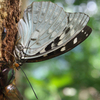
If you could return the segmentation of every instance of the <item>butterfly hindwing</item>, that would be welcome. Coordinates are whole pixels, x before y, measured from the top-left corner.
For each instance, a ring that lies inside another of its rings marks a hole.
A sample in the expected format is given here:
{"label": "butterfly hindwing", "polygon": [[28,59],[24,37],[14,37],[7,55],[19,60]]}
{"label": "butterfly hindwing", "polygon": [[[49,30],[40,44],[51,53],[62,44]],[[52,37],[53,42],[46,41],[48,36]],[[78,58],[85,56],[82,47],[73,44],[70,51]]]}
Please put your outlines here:
{"label": "butterfly hindwing", "polygon": [[[71,40],[67,43],[58,49],[49,53],[49,51],[50,51],[52,46],[51,46],[53,42],[48,45],[46,49],[49,48],[43,56],[38,57],[38,56],[32,59],[27,59],[26,63],[27,62],[36,62],[46,60],[60,55],[66,52],[67,52],[75,47],[85,40],[90,34],[92,30],[89,26],[85,26],[85,28],[81,31],[80,31],[78,35],[77,35]],[[36,53],[39,55],[40,55],[40,53]]]}

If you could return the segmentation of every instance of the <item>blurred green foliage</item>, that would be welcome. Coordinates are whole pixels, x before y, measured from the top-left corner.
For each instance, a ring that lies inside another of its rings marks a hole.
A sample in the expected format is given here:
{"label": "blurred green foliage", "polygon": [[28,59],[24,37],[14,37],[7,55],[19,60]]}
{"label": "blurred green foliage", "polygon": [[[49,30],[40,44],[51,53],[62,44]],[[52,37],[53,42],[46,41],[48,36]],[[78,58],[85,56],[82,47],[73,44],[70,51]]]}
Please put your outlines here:
{"label": "blurred green foliage", "polygon": [[[89,22],[88,25],[89,26],[93,29],[92,34],[81,44],[69,52],[55,58],[45,61],[41,62],[24,64],[23,67],[23,68],[29,79],[34,89],[38,96],[39,100],[100,100],[100,5],[100,0],[50,0],[55,3],[56,3],[60,6],[61,4],[66,11],[77,12],[81,11],[86,13],[91,17]],[[21,71],[17,72],[17,86],[23,95],[25,100],[36,100],[31,88],[28,83],[25,77]],[[41,0],[34,0],[37,1],[43,1]],[[29,2],[32,2],[32,0],[29,0]],[[48,0],[43,0],[46,1],[50,1]]]}

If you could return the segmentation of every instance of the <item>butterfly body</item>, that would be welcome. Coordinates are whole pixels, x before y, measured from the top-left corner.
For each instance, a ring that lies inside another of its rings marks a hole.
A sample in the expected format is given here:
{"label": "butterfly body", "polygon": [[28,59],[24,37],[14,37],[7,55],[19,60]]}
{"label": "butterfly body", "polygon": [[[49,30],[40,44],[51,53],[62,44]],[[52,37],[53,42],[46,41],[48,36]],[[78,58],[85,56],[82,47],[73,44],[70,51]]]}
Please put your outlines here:
{"label": "butterfly body", "polygon": [[21,95],[16,86],[15,79],[15,72],[14,72],[16,64],[14,65],[15,64],[10,64],[9,66],[9,63],[5,63],[4,61],[2,72],[0,72],[0,100],[23,100],[23,99]]}

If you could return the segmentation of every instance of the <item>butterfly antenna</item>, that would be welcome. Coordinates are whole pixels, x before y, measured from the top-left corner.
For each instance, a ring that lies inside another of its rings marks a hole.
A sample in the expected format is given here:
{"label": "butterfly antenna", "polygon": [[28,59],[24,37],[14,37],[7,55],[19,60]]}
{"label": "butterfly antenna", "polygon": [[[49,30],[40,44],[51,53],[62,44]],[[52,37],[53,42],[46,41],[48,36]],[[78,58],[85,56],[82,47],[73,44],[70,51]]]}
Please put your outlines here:
{"label": "butterfly antenna", "polygon": [[38,99],[38,98],[30,82],[27,76],[21,66],[19,66],[22,71],[24,74],[26,78],[29,83],[29,84],[31,87],[34,94],[37,99]]}

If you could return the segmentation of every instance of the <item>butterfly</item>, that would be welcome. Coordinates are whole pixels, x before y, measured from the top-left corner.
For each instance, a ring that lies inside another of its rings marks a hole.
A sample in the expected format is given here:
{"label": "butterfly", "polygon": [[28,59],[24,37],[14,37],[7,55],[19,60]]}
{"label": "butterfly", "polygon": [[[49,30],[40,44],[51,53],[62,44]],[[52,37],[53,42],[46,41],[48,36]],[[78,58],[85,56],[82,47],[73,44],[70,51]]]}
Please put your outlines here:
{"label": "butterfly", "polygon": [[[7,43],[7,39],[12,40],[12,39],[16,42],[10,43],[15,47],[12,47],[12,51],[10,50],[9,50],[11,46],[7,46],[9,47],[7,49],[3,48],[2,50],[4,53],[4,61],[0,60],[4,67],[1,71],[1,79],[4,79],[5,81],[5,75],[6,73],[6,77],[11,71],[10,78],[6,80],[8,80],[8,83],[5,85],[4,86],[0,83],[1,90],[3,91],[7,91],[9,89],[2,88],[4,87],[8,88],[10,84],[10,86],[14,87],[15,88],[10,88],[9,91],[13,95],[12,91],[15,89],[17,95],[15,95],[15,99],[18,98],[16,99],[20,98],[20,100],[22,100],[22,98],[16,87],[15,82],[14,71],[15,69],[19,69],[21,65],[25,62],[37,62],[49,59],[60,55],[72,49],[78,45],[82,42],[89,36],[92,31],[92,30],[87,24],[89,20],[89,16],[85,14],[80,12],[76,13],[73,13],[65,12],[62,8],[55,4],[49,1],[50,2],[46,2],[42,1],[43,2],[34,2],[30,5],[28,6],[24,12],[23,17],[18,21],[17,17],[13,18],[16,23],[18,23],[17,26],[17,32],[14,25],[14,22],[7,21],[8,27],[6,26],[9,30],[5,31],[3,31],[7,33],[4,39],[4,37],[3,37],[5,45]],[[8,33],[10,33],[11,32],[14,34],[9,37],[11,38],[6,38]],[[7,93],[3,92],[2,92],[2,93],[5,98]],[[16,15],[11,15],[13,16],[17,16],[16,13],[13,13]],[[5,67],[9,64],[10,67]],[[12,58],[13,59],[11,63],[11,61],[12,60],[8,58]],[[10,24],[11,26],[12,27],[8,28]],[[15,11],[17,12],[17,10],[15,7]],[[7,95],[8,97],[10,96],[8,95]],[[14,32],[15,30],[15,33],[13,33]],[[17,33],[17,37],[16,35]],[[15,36],[15,40],[14,38]]]}

